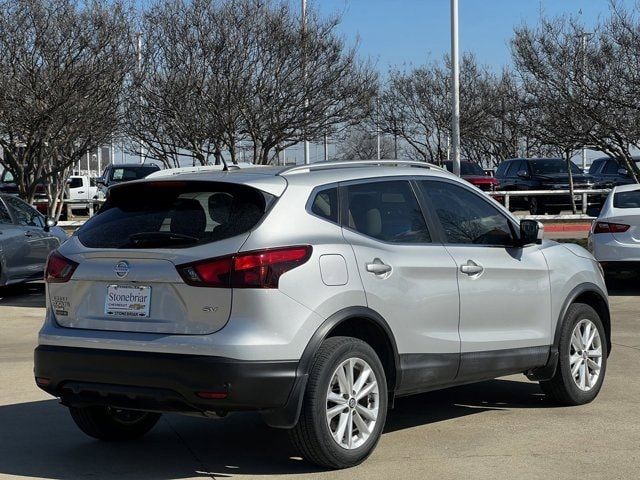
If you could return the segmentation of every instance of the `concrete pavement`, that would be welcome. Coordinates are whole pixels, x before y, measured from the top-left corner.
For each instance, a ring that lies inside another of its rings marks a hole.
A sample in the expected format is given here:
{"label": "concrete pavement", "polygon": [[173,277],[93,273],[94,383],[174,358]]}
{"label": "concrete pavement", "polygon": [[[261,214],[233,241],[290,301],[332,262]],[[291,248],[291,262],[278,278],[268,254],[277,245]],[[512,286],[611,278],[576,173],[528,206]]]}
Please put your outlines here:
{"label": "concrete pavement", "polygon": [[37,388],[32,379],[32,353],[43,314],[43,290],[40,284],[0,291],[0,478],[99,479],[267,478],[368,479],[544,479],[567,478],[594,479],[636,479],[640,474],[640,286],[618,285],[611,296],[614,347],[602,393],[594,403],[582,407],[560,408],[547,403],[537,384],[529,382],[522,375],[401,399],[389,416],[384,434],[373,456],[359,467],[339,472],[323,472],[300,460],[289,444],[286,432],[267,428],[256,414],[237,414],[218,421],[168,415],[141,441],[117,444],[102,443],[84,436],[74,425],[65,408]]}

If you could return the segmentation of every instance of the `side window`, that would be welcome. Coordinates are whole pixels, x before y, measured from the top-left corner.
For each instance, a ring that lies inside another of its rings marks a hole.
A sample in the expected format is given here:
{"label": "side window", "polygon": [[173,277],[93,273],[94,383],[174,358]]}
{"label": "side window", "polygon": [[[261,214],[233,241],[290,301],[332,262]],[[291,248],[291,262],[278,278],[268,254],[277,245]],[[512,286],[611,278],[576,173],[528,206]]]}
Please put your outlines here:
{"label": "side window", "polygon": [[510,166],[506,175],[508,177],[513,178],[517,177],[518,170],[519,171],[523,169],[523,163],[525,162],[519,161],[513,161]]}
{"label": "side window", "polygon": [[75,178],[71,178],[69,184],[69,188],[79,188],[83,186],[82,178],[74,177]]}
{"label": "side window", "polygon": [[603,172],[603,174],[612,175],[617,175],[620,168],[619,163],[614,160],[609,160],[607,162]]}
{"label": "side window", "polygon": [[599,173],[599,171],[602,165],[605,160],[599,159],[595,160],[594,160],[589,169],[589,174],[593,175]]}
{"label": "side window", "polygon": [[447,242],[453,244],[498,245],[505,246],[514,245],[514,234],[509,220],[497,209],[481,196],[470,191],[463,187],[451,183],[436,181],[421,181],[420,186],[424,193],[431,201],[445,233]]}
{"label": "side window", "polygon": [[338,190],[336,186],[319,192],[316,195],[311,206],[311,212],[316,215],[338,224]]}
{"label": "side window", "polygon": [[397,243],[430,243],[431,239],[425,221],[414,193],[408,181],[381,181],[368,183],[346,186],[348,203],[348,217],[344,223],[347,227],[366,235],[386,242]]}
{"label": "side window", "polygon": [[495,173],[496,178],[497,177],[505,177],[507,171],[511,162],[502,162],[498,167]]}
{"label": "side window", "polygon": [[10,215],[7,209],[7,208],[2,201],[1,199],[0,202],[0,224],[11,224],[13,223]]}
{"label": "side window", "polygon": [[6,170],[3,173],[2,178],[3,176],[2,181],[8,183],[13,183],[15,179],[14,178],[13,174],[10,171]]}
{"label": "side window", "polygon": [[24,202],[17,198],[12,196],[6,196],[5,200],[8,206],[12,211],[18,225],[42,227],[44,224],[39,213],[33,208]]}

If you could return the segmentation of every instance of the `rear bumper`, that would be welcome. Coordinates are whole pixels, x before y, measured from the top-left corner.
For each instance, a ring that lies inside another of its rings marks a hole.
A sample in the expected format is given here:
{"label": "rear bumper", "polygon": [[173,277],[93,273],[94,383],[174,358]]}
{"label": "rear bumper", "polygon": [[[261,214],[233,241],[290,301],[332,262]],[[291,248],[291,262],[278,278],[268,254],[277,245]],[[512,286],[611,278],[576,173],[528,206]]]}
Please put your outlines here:
{"label": "rear bumper", "polygon": [[[240,410],[277,410],[285,407],[296,379],[297,361],[244,361],[226,358],[197,355],[169,354],[41,345],[36,348],[34,356],[34,372],[39,387],[60,399],[67,406],[108,405],[125,408],[165,412],[198,413],[206,415],[210,412],[223,413]],[[214,392],[225,398],[202,398],[197,392]]]}

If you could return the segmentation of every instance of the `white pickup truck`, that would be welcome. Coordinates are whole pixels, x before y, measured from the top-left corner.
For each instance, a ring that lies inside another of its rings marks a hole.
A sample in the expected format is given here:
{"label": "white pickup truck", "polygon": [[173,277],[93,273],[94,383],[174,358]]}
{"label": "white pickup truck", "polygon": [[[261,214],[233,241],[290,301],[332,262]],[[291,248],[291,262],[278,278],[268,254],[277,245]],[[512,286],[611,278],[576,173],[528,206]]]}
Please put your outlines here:
{"label": "white pickup truck", "polygon": [[67,183],[68,189],[66,196],[65,194],[66,199],[78,203],[77,207],[72,205],[72,210],[88,208],[88,204],[95,200],[103,199],[104,195],[98,188],[94,178],[91,178],[87,175],[71,175]]}

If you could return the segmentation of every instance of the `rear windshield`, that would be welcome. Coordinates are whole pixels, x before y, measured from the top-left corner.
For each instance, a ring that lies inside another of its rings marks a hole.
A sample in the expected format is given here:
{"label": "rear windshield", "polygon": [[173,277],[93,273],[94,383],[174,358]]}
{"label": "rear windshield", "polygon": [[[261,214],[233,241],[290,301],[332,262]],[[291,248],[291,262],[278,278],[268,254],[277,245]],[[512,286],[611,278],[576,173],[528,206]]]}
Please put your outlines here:
{"label": "rear windshield", "polygon": [[632,191],[627,191],[615,193],[613,203],[615,208],[640,208],[640,190],[634,190]]}
{"label": "rear windshield", "polygon": [[139,184],[125,184],[112,189],[103,208],[77,231],[77,237],[83,245],[90,248],[179,248],[214,242],[247,232],[262,219],[274,200],[274,196],[248,186],[225,183],[201,182],[159,181]]}
{"label": "rear windshield", "polygon": [[115,182],[135,180],[144,178],[148,175],[159,170],[156,166],[141,166],[139,167],[135,166],[133,167],[115,167],[112,169],[110,181],[111,180]]}

